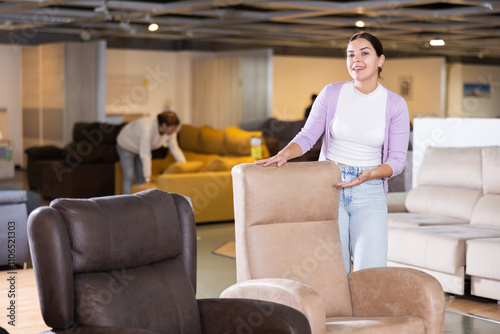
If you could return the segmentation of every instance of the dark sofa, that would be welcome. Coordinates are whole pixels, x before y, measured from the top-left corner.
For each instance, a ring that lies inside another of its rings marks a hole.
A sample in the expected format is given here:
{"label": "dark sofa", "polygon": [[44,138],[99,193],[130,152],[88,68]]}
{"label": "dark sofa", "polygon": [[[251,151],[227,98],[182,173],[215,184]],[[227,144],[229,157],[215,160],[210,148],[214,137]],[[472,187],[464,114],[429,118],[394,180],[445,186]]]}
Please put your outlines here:
{"label": "dark sofa", "polygon": [[[279,120],[275,118],[268,118],[267,120],[261,121],[250,122],[240,125],[240,128],[249,131],[261,131],[271,156],[275,155],[289,143],[302,128],[305,124],[305,120],[287,121]],[[310,150],[300,157],[293,159],[293,161],[313,161],[318,160],[320,151],[322,138],[320,138],[314,146]]]}
{"label": "dark sofa", "polygon": [[124,124],[117,125],[102,123],[85,123],[81,122],[75,124],[73,130],[73,141],[63,148],[52,146],[32,147],[25,150],[28,160],[27,170],[29,187],[42,193],[43,197],[51,199],[60,197],[83,198],[110,195],[114,194],[114,163],[119,160],[116,148],[116,137]]}

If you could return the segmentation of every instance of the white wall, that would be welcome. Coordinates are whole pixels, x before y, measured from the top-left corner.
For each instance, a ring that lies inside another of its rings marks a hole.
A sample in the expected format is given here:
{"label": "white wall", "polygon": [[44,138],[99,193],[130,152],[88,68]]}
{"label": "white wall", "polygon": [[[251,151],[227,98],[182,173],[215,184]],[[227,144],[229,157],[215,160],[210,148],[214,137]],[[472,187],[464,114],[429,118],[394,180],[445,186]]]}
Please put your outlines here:
{"label": "white wall", "polygon": [[[310,103],[310,94],[319,92],[326,84],[338,81],[351,80],[347,70],[344,58],[321,58],[307,57],[273,56],[274,73],[273,94],[273,117],[285,120],[294,120],[303,118],[304,110]],[[433,58],[387,59],[379,82],[387,88],[400,94],[400,80],[410,78],[411,84],[411,97],[407,99],[411,118],[419,116],[444,116],[445,105],[446,71],[446,66],[444,58],[440,57]]]}
{"label": "white wall", "polygon": [[305,109],[310,105],[311,101],[310,97],[313,93],[318,94],[324,86],[332,82],[340,81],[351,80],[346,68],[345,58],[295,57],[297,56],[273,56],[273,88],[272,111],[272,117],[282,120],[297,120],[303,118]]}
{"label": "white wall", "polygon": [[191,60],[207,56],[207,52],[177,52],[142,50],[108,49],[106,53],[106,68],[107,92],[106,115],[123,114],[138,114],[154,116],[160,112],[168,109],[176,111],[183,123],[191,123],[191,89],[192,85]]}
{"label": "white wall", "polygon": [[8,134],[3,137],[9,137],[13,142],[13,160],[16,165],[20,165],[23,156],[22,147],[22,122],[21,99],[21,86],[20,82],[21,76],[20,55],[19,48],[8,45],[0,45],[0,108],[7,108],[7,114]]}
{"label": "white wall", "polygon": [[[471,65],[456,63],[451,63],[449,66],[448,89],[447,96],[448,100],[447,107],[447,117],[495,118],[500,117],[500,67],[489,65]],[[487,97],[464,97],[463,91],[465,83],[490,84],[490,95]]]}
{"label": "white wall", "polygon": [[428,58],[409,58],[387,59],[382,70],[380,83],[390,90],[402,95],[400,84],[403,79],[410,78],[411,82],[411,97],[405,97],[410,111],[410,118],[431,116],[444,117],[445,113],[446,89],[446,63],[444,58],[440,57],[430,57]]}
{"label": "white wall", "polygon": [[488,146],[500,146],[500,119],[472,118],[416,118],[414,121],[413,146],[413,187],[415,187],[419,169],[425,154],[426,148],[430,146],[437,147],[465,147]]}
{"label": "white wall", "polygon": [[170,52],[112,49],[108,49],[106,53],[106,89],[107,93],[106,114],[138,114],[154,116],[165,109],[174,108],[173,101],[175,90],[175,54]]}

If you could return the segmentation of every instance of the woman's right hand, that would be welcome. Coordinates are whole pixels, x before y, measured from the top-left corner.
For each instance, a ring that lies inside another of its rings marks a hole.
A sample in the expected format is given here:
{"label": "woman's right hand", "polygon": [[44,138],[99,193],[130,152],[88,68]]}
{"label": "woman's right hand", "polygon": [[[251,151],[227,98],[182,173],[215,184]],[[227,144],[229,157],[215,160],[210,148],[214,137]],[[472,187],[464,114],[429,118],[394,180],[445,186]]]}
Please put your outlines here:
{"label": "woman's right hand", "polygon": [[289,160],[302,155],[302,150],[300,146],[294,142],[290,142],[287,146],[276,154],[276,155],[266,159],[255,161],[255,164],[259,164],[264,166],[268,166],[274,164],[278,167],[280,167],[286,163]]}
{"label": "woman's right hand", "polygon": [[262,165],[265,167],[270,165],[275,164],[279,167],[283,165],[287,162],[287,158],[282,155],[283,154],[278,153],[278,154],[269,158],[255,161],[255,164]]}

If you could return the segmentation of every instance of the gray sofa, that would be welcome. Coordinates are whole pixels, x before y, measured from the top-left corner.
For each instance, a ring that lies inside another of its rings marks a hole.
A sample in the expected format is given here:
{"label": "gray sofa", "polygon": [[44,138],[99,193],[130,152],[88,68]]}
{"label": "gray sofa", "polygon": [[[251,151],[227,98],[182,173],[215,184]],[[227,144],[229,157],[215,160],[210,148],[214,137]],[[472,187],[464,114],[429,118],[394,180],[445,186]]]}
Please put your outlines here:
{"label": "gray sofa", "polygon": [[20,190],[2,190],[0,193],[0,243],[2,246],[0,249],[0,266],[8,266],[8,269],[14,270],[17,265],[26,266],[30,261],[27,233],[27,226],[28,208],[27,210],[28,195],[26,191]]}
{"label": "gray sofa", "polygon": [[478,147],[446,148],[428,147],[417,177],[417,186],[409,191],[406,196],[404,212],[389,212],[389,240],[388,265],[417,268],[432,275],[439,280],[445,292],[462,295],[465,291],[465,281],[470,279],[472,295],[500,300],[500,252],[500,147]]}

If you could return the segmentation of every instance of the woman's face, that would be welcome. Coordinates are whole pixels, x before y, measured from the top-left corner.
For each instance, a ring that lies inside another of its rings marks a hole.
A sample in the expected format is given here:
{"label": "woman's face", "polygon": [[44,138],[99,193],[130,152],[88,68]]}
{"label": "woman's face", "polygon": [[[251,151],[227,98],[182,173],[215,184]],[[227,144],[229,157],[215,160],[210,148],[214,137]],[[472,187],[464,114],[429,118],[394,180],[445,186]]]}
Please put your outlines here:
{"label": "woman's face", "polygon": [[385,59],[385,55],[378,56],[374,48],[370,42],[363,38],[359,38],[350,42],[346,50],[347,54],[346,62],[349,73],[355,81],[362,82],[372,80],[378,81],[378,68],[382,66]]}

